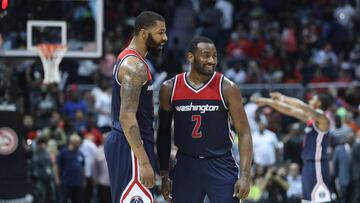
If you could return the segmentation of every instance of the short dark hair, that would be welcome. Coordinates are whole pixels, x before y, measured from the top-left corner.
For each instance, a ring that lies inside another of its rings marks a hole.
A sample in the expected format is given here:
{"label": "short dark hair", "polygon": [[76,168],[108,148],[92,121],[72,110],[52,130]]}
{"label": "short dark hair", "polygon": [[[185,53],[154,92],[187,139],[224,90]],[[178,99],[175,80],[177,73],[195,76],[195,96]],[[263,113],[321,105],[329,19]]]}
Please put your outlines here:
{"label": "short dark hair", "polygon": [[36,144],[40,145],[41,144],[46,144],[48,142],[48,138],[45,136],[39,136],[38,138],[37,136],[36,143]]}
{"label": "short dark hair", "polygon": [[316,94],[316,95],[318,99],[321,103],[321,107],[320,108],[324,111],[328,110],[330,108],[332,101],[332,97],[331,99],[330,95],[322,93],[320,93]]}
{"label": "short dark hair", "polygon": [[135,26],[134,31],[135,35],[139,34],[139,33],[141,29],[145,29],[150,27],[156,25],[156,21],[166,22],[165,21],[165,19],[159,14],[152,11],[144,11],[137,16],[135,22]]}
{"label": "short dark hair", "polygon": [[198,44],[201,43],[209,43],[214,44],[212,40],[206,37],[201,36],[197,36],[193,38],[190,43],[189,47],[188,52],[192,52],[191,53],[195,54],[195,52],[196,52],[198,48]]}

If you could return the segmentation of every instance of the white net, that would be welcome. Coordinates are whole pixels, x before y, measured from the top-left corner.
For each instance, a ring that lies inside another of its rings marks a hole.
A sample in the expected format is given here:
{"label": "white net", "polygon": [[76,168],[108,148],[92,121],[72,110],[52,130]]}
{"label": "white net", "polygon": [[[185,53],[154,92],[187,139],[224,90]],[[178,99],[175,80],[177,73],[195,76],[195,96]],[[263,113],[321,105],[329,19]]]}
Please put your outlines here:
{"label": "white net", "polygon": [[40,57],[43,65],[44,71],[44,79],[43,83],[46,84],[55,83],[59,83],[61,80],[59,68],[60,63],[65,54],[67,50],[66,46],[65,45],[55,44],[41,44],[37,46]]}

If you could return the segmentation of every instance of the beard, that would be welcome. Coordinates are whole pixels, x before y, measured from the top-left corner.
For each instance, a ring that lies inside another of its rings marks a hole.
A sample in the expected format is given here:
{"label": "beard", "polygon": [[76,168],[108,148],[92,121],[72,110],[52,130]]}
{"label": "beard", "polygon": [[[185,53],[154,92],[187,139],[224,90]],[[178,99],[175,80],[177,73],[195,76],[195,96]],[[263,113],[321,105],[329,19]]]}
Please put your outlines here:
{"label": "beard", "polygon": [[210,70],[206,67],[205,67],[206,65],[205,64],[201,64],[198,60],[194,59],[194,63],[193,66],[195,70],[199,73],[203,75],[209,76],[213,75],[214,71],[215,71],[215,67]]}
{"label": "beard", "polygon": [[153,35],[149,34],[147,40],[146,39],[146,44],[148,51],[152,56],[156,57],[160,56],[161,52],[162,52],[161,43],[156,43],[156,42],[152,36]]}

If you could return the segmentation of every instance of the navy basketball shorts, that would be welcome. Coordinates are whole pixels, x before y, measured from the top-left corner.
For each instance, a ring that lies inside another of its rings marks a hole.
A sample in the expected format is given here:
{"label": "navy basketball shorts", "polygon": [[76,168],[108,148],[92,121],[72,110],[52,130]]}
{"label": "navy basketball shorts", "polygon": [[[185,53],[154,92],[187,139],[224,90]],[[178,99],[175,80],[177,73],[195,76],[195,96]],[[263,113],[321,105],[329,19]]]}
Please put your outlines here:
{"label": "navy basketball shorts", "polygon": [[322,179],[324,184],[329,188],[330,182],[330,180],[329,165],[327,161],[322,161],[321,164],[321,170],[316,168],[316,166],[315,161],[304,161],[304,163],[302,171],[302,180],[303,196],[303,200],[305,200],[309,202],[314,202],[314,189],[317,183],[318,183],[316,175],[316,171],[321,172]]}
{"label": "navy basketball shorts", "polygon": [[176,163],[173,170],[171,172],[170,176],[172,180],[172,194],[174,203],[202,203],[206,194],[212,203],[239,203],[239,199],[233,196],[235,183],[238,178],[238,168],[230,152],[223,156],[215,158],[201,158],[189,156],[182,153],[178,152],[176,156]]}
{"label": "navy basketball shorts", "polygon": [[[153,203],[153,196],[150,190],[141,184],[140,179],[139,166],[138,162],[127,141],[125,135],[120,130],[112,129],[109,134],[106,138],[104,148],[110,179],[112,202],[117,203]],[[143,141],[144,147],[147,154],[153,167],[154,171],[156,170],[155,166],[156,162],[154,151],[154,143],[147,141]]]}

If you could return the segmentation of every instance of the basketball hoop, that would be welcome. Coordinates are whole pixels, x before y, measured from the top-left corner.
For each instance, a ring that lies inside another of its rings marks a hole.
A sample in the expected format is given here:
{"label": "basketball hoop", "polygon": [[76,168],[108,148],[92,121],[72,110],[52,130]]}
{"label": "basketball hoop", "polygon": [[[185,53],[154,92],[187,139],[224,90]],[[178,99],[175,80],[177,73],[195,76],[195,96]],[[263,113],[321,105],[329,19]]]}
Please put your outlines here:
{"label": "basketball hoop", "polygon": [[44,79],[43,83],[46,84],[54,83],[58,83],[61,81],[59,69],[59,65],[67,50],[67,48],[65,45],[57,44],[42,43],[42,44],[37,45],[37,48],[43,65],[44,71]]}

